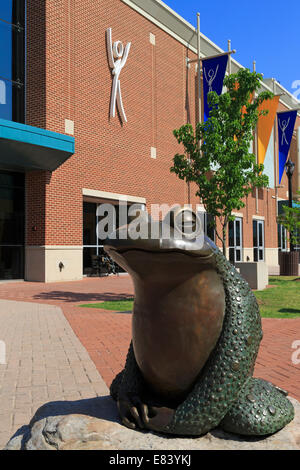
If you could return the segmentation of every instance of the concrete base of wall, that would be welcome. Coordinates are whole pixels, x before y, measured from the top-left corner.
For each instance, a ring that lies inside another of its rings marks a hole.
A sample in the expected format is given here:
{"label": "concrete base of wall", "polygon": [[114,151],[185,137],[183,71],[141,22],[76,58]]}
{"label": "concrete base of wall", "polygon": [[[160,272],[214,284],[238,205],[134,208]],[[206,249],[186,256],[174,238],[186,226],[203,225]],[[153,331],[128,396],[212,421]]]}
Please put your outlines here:
{"label": "concrete base of wall", "polygon": [[280,274],[280,266],[278,265],[274,265],[276,266],[268,266],[268,270],[269,276],[279,276]]}
{"label": "concrete base of wall", "polygon": [[265,261],[269,268],[270,270],[270,268],[279,266],[278,248],[265,248]]}
{"label": "concrete base of wall", "polygon": [[83,269],[82,262],[82,246],[27,246],[25,249],[25,280],[29,281],[48,282],[79,280],[83,277],[82,273]]}
{"label": "concrete base of wall", "polygon": [[255,263],[249,262],[244,263],[235,263],[236,268],[238,268],[241,275],[248,283],[252,289],[261,290],[265,289],[268,284],[268,267],[266,263],[262,262]]}

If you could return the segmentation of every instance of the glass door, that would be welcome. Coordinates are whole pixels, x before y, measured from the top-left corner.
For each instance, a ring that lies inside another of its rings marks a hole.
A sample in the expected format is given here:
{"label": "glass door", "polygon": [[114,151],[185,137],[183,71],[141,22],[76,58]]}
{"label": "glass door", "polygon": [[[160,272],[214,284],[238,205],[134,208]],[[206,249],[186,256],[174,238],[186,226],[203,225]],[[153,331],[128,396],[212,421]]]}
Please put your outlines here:
{"label": "glass door", "polygon": [[262,261],[264,261],[264,221],[260,220],[253,220],[253,240],[254,260],[255,262]]}
{"label": "glass door", "polygon": [[24,182],[24,174],[20,173],[4,172],[0,171],[0,280],[17,279],[24,279],[24,241],[25,227]]}
{"label": "glass door", "polygon": [[[87,202],[83,201],[83,275],[90,276],[94,274],[95,270],[93,266],[97,257],[104,255],[103,244],[103,239],[97,237],[97,226],[102,217],[97,215],[97,209],[102,204]],[[119,206],[120,205],[114,204],[115,208],[115,212],[114,229],[120,227]],[[125,271],[119,266],[117,268],[119,272]],[[127,210],[129,209],[130,205],[128,205]]]}
{"label": "glass door", "polygon": [[215,241],[215,230],[213,226],[213,217],[205,212],[200,210],[200,211],[197,212],[200,218],[203,230],[206,236],[208,236],[214,243]]}
{"label": "glass door", "polygon": [[229,259],[231,263],[240,262],[242,261],[242,219],[237,217],[234,221],[230,221],[229,224]]}

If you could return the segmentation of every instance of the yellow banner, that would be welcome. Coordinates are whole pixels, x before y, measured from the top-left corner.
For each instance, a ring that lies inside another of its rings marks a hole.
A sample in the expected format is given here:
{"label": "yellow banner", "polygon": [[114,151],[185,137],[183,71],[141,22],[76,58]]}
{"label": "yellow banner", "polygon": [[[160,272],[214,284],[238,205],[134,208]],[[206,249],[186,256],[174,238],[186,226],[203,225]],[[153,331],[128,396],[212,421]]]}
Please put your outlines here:
{"label": "yellow banner", "polygon": [[265,110],[269,111],[267,115],[261,116],[259,118],[257,127],[258,143],[258,163],[263,165],[265,158],[266,154],[273,127],[279,102],[280,96],[275,96],[271,99],[263,101],[259,107],[259,111]]}

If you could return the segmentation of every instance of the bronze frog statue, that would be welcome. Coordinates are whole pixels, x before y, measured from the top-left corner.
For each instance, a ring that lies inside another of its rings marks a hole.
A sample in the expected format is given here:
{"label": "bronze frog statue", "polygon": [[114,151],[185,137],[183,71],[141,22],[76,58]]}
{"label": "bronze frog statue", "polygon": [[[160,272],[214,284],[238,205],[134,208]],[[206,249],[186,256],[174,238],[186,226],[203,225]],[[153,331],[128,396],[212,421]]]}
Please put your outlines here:
{"label": "bronze frog statue", "polygon": [[[110,389],[111,395],[117,402],[122,423],[132,429],[138,428],[176,435],[201,435],[217,427],[229,432],[245,435],[264,435],[274,433],[290,422],[294,416],[294,407],[286,397],[287,392],[262,379],[252,377],[254,366],[262,336],[261,319],[257,302],[248,284],[208,237],[190,236],[199,220],[198,215],[193,210],[178,207],[171,210],[163,221],[152,222],[147,212],[143,211],[138,214],[140,229],[148,232],[148,238],[137,238],[132,236],[131,223],[118,229],[107,238],[104,248],[109,255],[133,277],[135,296],[132,323],[132,341],[130,345],[124,370],[115,377]],[[162,234],[162,229],[167,223],[169,227],[170,238],[166,239]],[[152,239],[149,234],[156,223],[159,235]],[[189,221],[193,230],[185,230]],[[184,214],[185,226],[181,226]]]}

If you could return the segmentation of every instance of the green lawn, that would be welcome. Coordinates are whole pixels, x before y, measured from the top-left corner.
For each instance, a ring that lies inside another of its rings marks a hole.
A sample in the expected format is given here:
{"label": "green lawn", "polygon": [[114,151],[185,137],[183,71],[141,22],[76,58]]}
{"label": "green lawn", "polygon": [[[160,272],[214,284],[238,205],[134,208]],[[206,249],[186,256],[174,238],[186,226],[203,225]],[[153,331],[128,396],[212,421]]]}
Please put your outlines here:
{"label": "green lawn", "polygon": [[[278,318],[295,318],[300,317],[300,280],[294,280],[299,278],[295,277],[281,276],[273,276],[269,278],[269,284],[275,286],[261,291],[256,291],[254,292],[259,304],[261,316],[263,317]],[[123,312],[128,311],[132,311],[133,307],[133,298],[129,298],[124,300],[116,300],[97,303],[80,305],[80,307],[96,308],[101,309]]]}
{"label": "green lawn", "polygon": [[86,304],[80,305],[80,307],[97,308],[108,310],[119,311],[132,311],[133,305],[133,298],[127,298],[129,299],[121,300],[105,301],[100,303],[90,304]]}
{"label": "green lawn", "polygon": [[254,292],[259,304],[261,316],[263,317],[278,318],[295,318],[300,317],[300,280],[298,277],[284,276],[273,276],[269,278],[269,285],[276,286],[260,291],[256,291]]}

